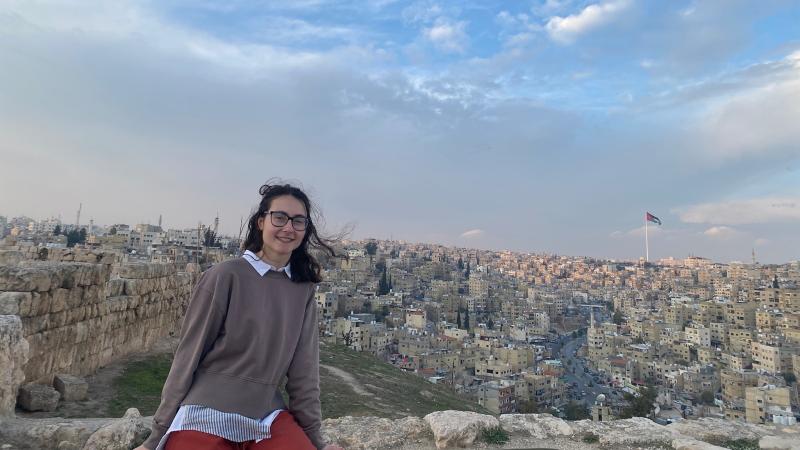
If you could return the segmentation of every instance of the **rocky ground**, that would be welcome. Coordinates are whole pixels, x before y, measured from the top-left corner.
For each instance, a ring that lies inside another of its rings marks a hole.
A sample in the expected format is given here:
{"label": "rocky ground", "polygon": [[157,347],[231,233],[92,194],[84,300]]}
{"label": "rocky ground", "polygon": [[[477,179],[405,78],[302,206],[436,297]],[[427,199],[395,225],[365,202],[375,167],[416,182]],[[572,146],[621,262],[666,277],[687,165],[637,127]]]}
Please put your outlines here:
{"label": "rocky ground", "polygon": [[[645,449],[716,450],[733,447],[781,450],[800,449],[800,426],[755,425],[708,418],[662,426],[643,418],[636,418],[602,423],[587,421],[568,422],[547,414],[511,414],[498,417],[463,411],[440,411],[425,416],[396,419],[369,417],[346,417],[324,420],[323,435],[330,442],[336,443],[349,450],[386,449],[407,450],[429,450],[446,448],[529,449],[618,449],[622,450]],[[130,409],[122,419],[45,419],[13,418],[0,421],[0,449],[17,450],[49,449],[66,450],[125,450],[135,447],[147,437],[150,418],[141,417],[136,409]],[[501,444],[496,438],[502,434],[508,440]]]}

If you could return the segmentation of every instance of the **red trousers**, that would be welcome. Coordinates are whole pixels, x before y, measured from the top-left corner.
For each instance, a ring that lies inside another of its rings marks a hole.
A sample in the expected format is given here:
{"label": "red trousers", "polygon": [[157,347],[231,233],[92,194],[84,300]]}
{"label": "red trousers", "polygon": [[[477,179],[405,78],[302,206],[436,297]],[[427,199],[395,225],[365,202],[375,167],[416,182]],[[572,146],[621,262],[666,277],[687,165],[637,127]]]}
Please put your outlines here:
{"label": "red trousers", "polygon": [[165,446],[165,450],[282,450],[286,449],[295,450],[316,450],[308,437],[289,412],[281,411],[270,427],[271,438],[262,440],[258,442],[253,441],[235,442],[210,434],[191,430],[171,432]]}

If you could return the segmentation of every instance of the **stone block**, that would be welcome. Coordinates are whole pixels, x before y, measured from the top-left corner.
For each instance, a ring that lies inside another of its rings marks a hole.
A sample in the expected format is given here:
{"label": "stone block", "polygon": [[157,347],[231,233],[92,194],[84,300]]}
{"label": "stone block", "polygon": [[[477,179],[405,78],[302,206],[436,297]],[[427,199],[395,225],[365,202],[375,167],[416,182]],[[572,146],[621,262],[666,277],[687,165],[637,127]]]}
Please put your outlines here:
{"label": "stone block", "polygon": [[498,419],[492,416],[466,411],[439,411],[428,414],[424,417],[424,421],[428,423],[434,435],[435,443],[437,448],[445,448],[451,446],[466,447],[471,445],[484,429],[498,427],[499,423]]}
{"label": "stone block", "polygon": [[61,398],[65,401],[80,401],[86,399],[88,391],[88,383],[82,378],[66,374],[55,374],[53,384],[55,389],[61,394]]}
{"label": "stone block", "polygon": [[51,286],[51,274],[43,268],[37,267],[0,266],[0,291],[28,291],[26,292],[36,291],[43,292],[49,290]]}
{"label": "stone block", "polygon": [[24,380],[25,375],[23,369],[29,358],[29,343],[23,336],[23,330],[20,318],[12,315],[0,315],[0,418],[13,416],[19,387]]}
{"label": "stone block", "polygon": [[123,295],[124,291],[125,284],[125,280],[118,278],[109,280],[106,284],[106,292],[107,296],[112,297]]}
{"label": "stone block", "polygon": [[23,302],[27,301],[29,307],[32,296],[30,292],[0,292],[0,315],[20,315],[20,308]]}
{"label": "stone block", "polygon": [[39,384],[27,384],[20,387],[18,398],[18,405],[27,411],[54,411],[58,404],[60,397],[60,393],[50,386]]}

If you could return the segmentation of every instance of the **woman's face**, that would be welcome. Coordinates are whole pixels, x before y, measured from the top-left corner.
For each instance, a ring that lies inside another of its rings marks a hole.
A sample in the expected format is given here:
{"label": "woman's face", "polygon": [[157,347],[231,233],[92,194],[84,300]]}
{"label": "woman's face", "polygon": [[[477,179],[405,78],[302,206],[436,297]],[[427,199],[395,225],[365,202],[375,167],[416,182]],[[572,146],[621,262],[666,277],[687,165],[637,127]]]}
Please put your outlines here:
{"label": "woman's face", "polygon": [[[263,245],[262,250],[267,260],[273,263],[286,264],[293,250],[300,246],[306,231],[298,231],[294,229],[291,219],[284,225],[280,227],[274,226],[272,220],[272,214],[267,214],[259,219],[258,225],[262,232]],[[268,212],[281,212],[294,219],[299,216],[308,218],[308,214],[303,203],[295,197],[288,195],[283,195],[273,199]]]}

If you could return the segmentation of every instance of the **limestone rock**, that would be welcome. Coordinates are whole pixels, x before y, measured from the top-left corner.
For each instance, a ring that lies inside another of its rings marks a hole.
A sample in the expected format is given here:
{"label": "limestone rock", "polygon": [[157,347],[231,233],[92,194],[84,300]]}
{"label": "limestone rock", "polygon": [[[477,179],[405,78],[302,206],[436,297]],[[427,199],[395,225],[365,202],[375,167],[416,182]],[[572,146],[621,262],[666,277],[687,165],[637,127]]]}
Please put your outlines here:
{"label": "limestone rock", "polygon": [[543,439],[554,436],[569,436],[573,434],[573,430],[569,422],[553,416],[549,414],[505,414],[500,416],[499,422],[503,429],[510,433],[525,434],[538,439]]}
{"label": "limestone rock", "polygon": [[759,447],[763,450],[800,450],[800,436],[764,436],[759,441]]}
{"label": "limestone rock", "polygon": [[25,376],[23,369],[28,360],[29,352],[29,343],[23,336],[23,331],[21,319],[13,315],[0,315],[0,417],[13,417],[19,386],[23,383]]}
{"label": "limestone rock", "polygon": [[673,439],[673,434],[664,427],[646,418],[634,417],[634,418],[618,420],[607,422],[594,422],[590,420],[584,420],[572,422],[573,431],[577,434],[585,434],[592,433],[598,436],[600,444],[616,447],[623,446],[642,446],[656,444],[668,445]]}
{"label": "limestone rock", "polygon": [[440,411],[428,414],[424,418],[432,430],[437,448],[445,448],[449,446],[466,447],[471,445],[483,429],[500,426],[498,419],[492,416],[466,411],[449,411]]}
{"label": "limestone rock", "polygon": [[122,418],[114,421],[100,428],[91,435],[84,446],[82,450],[128,450],[136,447],[142,443],[147,437],[149,430],[145,425],[138,410],[130,407]]}
{"label": "limestone rock", "polygon": [[60,397],[60,393],[50,386],[39,384],[26,384],[19,388],[18,401],[19,406],[28,411],[54,411],[58,404]]}
{"label": "limestone rock", "polygon": [[392,419],[372,417],[342,417],[334,419],[327,419],[323,422],[322,431],[323,439],[327,442],[337,444],[349,450],[363,450],[398,447],[411,442],[422,440],[428,441],[432,437],[430,428],[424,420],[416,417],[408,417],[401,419]]}
{"label": "limestone rock", "polygon": [[683,437],[672,440],[672,448],[675,450],[725,450],[725,448],[714,445],[689,437]]}
{"label": "limestone rock", "polygon": [[764,428],[756,425],[738,421],[728,421],[711,418],[700,418],[696,420],[684,420],[673,423],[666,426],[667,430],[673,433],[691,437],[698,440],[715,442],[730,439],[757,439],[770,433]]}
{"label": "limestone rock", "polygon": [[88,391],[88,383],[82,378],[66,374],[57,374],[54,378],[53,385],[56,390],[61,393],[61,396],[64,401],[80,401],[86,399]]}

